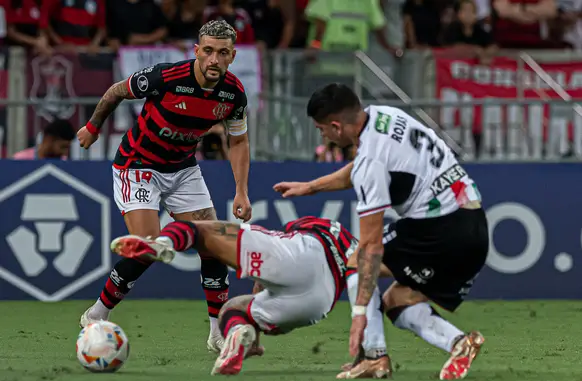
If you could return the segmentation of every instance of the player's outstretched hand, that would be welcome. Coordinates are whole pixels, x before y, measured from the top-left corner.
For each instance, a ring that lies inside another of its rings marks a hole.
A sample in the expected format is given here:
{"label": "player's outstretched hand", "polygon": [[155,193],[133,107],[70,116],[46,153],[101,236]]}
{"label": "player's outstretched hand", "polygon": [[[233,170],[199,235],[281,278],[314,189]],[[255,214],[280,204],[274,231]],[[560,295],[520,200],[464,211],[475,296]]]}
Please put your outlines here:
{"label": "player's outstretched hand", "polygon": [[307,182],[281,182],[274,185],[273,188],[275,191],[281,193],[283,198],[302,196],[314,194],[311,188]]}
{"label": "player's outstretched hand", "polygon": [[86,127],[87,126],[83,126],[77,133],[77,137],[79,141],[81,147],[87,149],[97,140],[99,136],[97,135],[92,134]]}

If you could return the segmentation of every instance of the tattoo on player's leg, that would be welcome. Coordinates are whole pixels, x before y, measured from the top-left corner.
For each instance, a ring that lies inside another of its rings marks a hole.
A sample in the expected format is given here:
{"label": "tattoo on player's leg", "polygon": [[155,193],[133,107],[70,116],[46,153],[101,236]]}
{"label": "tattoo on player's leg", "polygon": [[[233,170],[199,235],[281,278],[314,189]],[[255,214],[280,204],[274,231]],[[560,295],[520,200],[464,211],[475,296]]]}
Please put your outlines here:
{"label": "tattoo on player's leg", "polygon": [[210,221],[217,220],[215,209],[213,207],[199,210],[192,212],[192,216],[191,217],[193,221]]}
{"label": "tattoo on player's leg", "polygon": [[216,222],[212,224],[212,231],[216,234],[223,236],[228,239],[232,239],[236,240],[238,233],[240,229],[240,224],[235,223]]}

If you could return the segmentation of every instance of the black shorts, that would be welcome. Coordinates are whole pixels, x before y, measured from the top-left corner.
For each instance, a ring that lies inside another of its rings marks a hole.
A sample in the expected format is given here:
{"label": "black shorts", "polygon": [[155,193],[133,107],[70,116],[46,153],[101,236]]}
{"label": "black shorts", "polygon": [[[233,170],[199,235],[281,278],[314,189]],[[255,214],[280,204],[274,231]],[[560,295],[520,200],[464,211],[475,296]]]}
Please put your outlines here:
{"label": "black shorts", "polygon": [[489,246],[489,236],[486,215],[483,209],[472,210],[460,209],[448,215],[434,218],[422,219],[403,218],[385,227],[383,240],[384,246],[383,262],[391,271],[397,282],[420,292],[445,309],[453,311],[460,305],[472,286],[474,280],[486,262]]}

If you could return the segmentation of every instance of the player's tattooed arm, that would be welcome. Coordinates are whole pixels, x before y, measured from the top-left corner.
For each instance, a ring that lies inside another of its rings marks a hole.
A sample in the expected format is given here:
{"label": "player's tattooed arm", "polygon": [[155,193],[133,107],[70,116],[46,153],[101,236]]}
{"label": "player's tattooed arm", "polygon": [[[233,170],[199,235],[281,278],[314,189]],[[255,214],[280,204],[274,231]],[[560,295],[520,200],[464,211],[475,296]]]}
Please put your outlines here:
{"label": "player's tattooed arm", "polygon": [[383,211],[381,212],[366,216],[360,218],[360,226],[361,236],[357,264],[358,262],[358,273],[359,277],[358,290],[356,301],[356,305],[361,306],[367,306],[377,285],[384,253],[382,241],[383,233]]}
{"label": "player's tattooed arm", "polygon": [[113,112],[124,99],[134,99],[127,86],[126,80],[123,80],[112,85],[105,93],[97,105],[90,121],[99,130],[105,121]]}

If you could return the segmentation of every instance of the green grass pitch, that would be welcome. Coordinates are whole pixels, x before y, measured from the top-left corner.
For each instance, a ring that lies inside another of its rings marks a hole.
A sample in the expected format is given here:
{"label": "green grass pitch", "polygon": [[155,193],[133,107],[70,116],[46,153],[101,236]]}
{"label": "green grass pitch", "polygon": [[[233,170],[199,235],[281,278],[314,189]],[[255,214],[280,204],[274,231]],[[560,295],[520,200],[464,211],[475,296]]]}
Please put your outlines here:
{"label": "green grass pitch", "polygon": [[[131,348],[129,360],[120,371],[112,375],[90,374],[77,363],[74,350],[79,316],[92,301],[74,301],[54,303],[28,302],[0,302],[0,381],[57,380],[104,380],[131,381],[215,380],[223,377],[209,375],[215,356],[206,350],[208,327],[205,301],[138,301],[126,300],[113,313],[112,320],[121,326],[129,337]],[[464,330],[479,329],[486,337],[484,349],[468,375],[467,380],[525,380],[554,381],[563,380],[582,381],[582,301],[532,301],[528,302],[467,302],[453,315],[442,313]],[[286,336],[261,337],[266,349],[266,356],[247,360],[238,379],[251,381],[304,380],[333,380],[341,364],[349,360],[347,345],[350,324],[349,305],[342,301],[320,325],[297,330]],[[447,357],[445,353],[428,345],[410,333],[398,330],[386,322],[388,347],[395,369],[394,380],[437,380],[440,368]]]}

